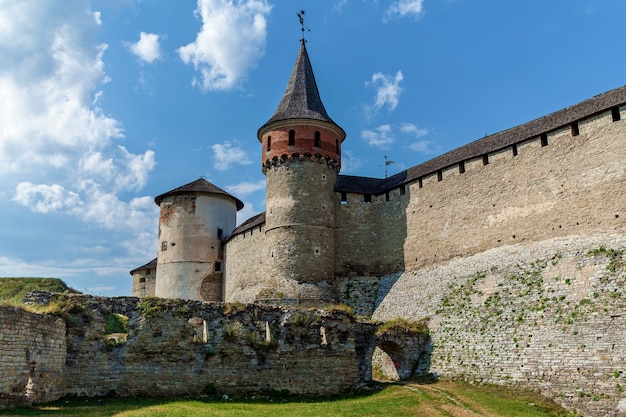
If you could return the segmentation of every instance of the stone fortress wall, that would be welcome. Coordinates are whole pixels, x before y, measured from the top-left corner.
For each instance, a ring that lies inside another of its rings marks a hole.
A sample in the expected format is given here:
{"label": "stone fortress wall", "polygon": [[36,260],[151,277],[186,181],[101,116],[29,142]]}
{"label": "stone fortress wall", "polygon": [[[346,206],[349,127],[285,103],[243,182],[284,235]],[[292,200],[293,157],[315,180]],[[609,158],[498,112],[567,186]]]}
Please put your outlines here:
{"label": "stone fortress wall", "polygon": [[[108,395],[129,396],[172,396],[214,394],[245,395],[280,394],[330,395],[355,389],[371,379],[374,347],[380,343],[395,347],[397,363],[402,363],[404,375],[427,368],[428,335],[411,336],[391,334],[376,336],[376,324],[357,321],[345,311],[335,309],[313,310],[289,310],[271,306],[213,303],[186,300],[122,297],[111,298],[32,292],[26,302],[42,305],[53,303],[60,306],[63,319],[12,308],[0,308],[0,371],[0,407],[52,401],[63,396],[91,397]],[[107,334],[106,323],[112,314],[128,317],[126,339],[120,339],[118,334]],[[399,348],[408,345],[413,350],[409,353]]]}
{"label": "stone fortress wall", "polygon": [[[340,176],[336,188],[336,288],[339,301],[353,306],[356,312],[380,320],[402,317],[416,320],[429,317],[433,344],[430,372],[444,377],[517,385],[538,389],[584,415],[626,415],[626,399],[623,363],[626,363],[623,252],[626,247],[625,181],[626,169],[626,87],[604,94],[612,97],[610,104],[577,105],[497,135],[507,136],[483,153],[474,152],[465,158],[448,157],[453,163],[424,164],[375,185],[372,180]],[[258,261],[255,251],[269,244],[260,232],[252,240],[237,233],[228,242],[226,251],[242,253],[245,240],[247,259]],[[263,280],[263,269],[239,260],[234,273],[246,273],[248,281]],[[254,219],[256,230],[263,231],[262,217]],[[250,286],[246,301],[258,298]]]}
{"label": "stone fortress wall", "polygon": [[64,385],[63,369],[66,361],[67,348],[66,343],[66,329],[65,322],[57,317],[30,313],[18,308],[0,306],[0,408],[10,405],[25,405],[34,402],[43,402],[55,400],[63,395]]}

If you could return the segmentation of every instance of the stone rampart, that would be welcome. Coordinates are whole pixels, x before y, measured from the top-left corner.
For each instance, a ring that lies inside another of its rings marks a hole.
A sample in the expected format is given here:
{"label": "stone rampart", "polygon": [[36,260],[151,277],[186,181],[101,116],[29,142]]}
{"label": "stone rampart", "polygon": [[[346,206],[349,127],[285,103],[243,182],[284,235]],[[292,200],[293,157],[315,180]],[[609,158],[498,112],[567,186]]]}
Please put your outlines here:
{"label": "stone rampart", "polygon": [[66,327],[64,321],[57,317],[32,313],[16,308],[0,306],[0,408],[10,405],[26,405],[36,402],[52,401],[60,397],[63,393],[64,387],[63,383],[64,379],[63,372],[67,352],[65,333]]}
{"label": "stone rampart", "polygon": [[[304,395],[330,395],[355,389],[372,378],[372,352],[377,345],[387,346],[401,374],[409,376],[428,364],[426,351],[430,338],[426,335],[387,335],[382,342],[375,337],[377,324],[357,322],[352,315],[340,309],[285,309],[266,305],[214,303],[154,298],[139,299],[130,297],[107,298],[84,295],[51,294],[37,291],[27,296],[27,302],[40,305],[51,303],[59,306],[65,321],[51,316],[32,314],[19,309],[1,309],[2,336],[2,400],[8,405],[49,401],[64,396],[92,397],[109,395],[128,396],[172,396],[222,393],[243,395],[276,392]],[[127,334],[109,333],[111,317],[127,316]]]}
{"label": "stone rampart", "polygon": [[445,378],[462,378],[470,381],[529,387],[557,400],[570,409],[592,416],[623,415],[626,404],[626,378],[624,366],[626,362],[626,315],[624,311],[626,295],[626,277],[625,260],[626,236],[615,234],[558,238],[540,242],[503,246],[464,258],[459,258],[422,269],[380,277],[373,319],[386,320],[398,317],[417,319],[429,317],[432,342],[430,372]]}
{"label": "stone rampart", "polygon": [[626,107],[622,106],[619,121],[611,109],[577,121],[577,131],[567,126],[529,138],[506,148],[444,168],[380,194],[372,195],[343,192],[344,200],[337,193],[337,275],[387,275],[392,272],[411,271],[459,257],[467,257],[494,248],[524,242],[537,242],[558,237],[599,233],[626,233],[626,195],[623,191],[626,174],[626,146]]}

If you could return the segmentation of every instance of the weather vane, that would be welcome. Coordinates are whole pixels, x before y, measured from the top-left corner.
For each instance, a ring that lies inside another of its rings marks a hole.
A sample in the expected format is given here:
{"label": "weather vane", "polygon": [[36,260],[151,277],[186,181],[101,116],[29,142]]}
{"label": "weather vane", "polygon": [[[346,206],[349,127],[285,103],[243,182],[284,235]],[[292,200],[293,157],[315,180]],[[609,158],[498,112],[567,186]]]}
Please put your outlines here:
{"label": "weather vane", "polygon": [[302,37],[301,42],[304,44],[306,42],[304,34],[305,34],[305,30],[310,32],[310,30],[309,28],[305,26],[304,19],[305,12],[306,11],[302,10],[296,15],[300,18],[299,19],[301,25]]}

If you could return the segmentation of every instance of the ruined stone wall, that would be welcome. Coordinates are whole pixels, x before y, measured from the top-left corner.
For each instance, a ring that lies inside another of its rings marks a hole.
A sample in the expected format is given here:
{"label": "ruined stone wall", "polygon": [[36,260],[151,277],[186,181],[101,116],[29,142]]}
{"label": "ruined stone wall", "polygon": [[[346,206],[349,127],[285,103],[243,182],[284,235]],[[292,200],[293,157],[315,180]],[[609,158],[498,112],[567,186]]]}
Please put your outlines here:
{"label": "ruined stone wall", "polygon": [[26,311],[22,309],[0,306],[0,408],[10,405],[26,405],[35,402],[42,402],[55,400],[63,394],[63,369],[66,357],[65,323],[57,317],[32,313]]}
{"label": "ruined stone wall", "polygon": [[414,319],[430,317],[432,347],[430,371],[444,378],[462,378],[472,381],[516,385],[538,389],[545,395],[584,415],[614,415],[618,409],[625,406],[626,318],[624,311],[626,296],[626,274],[624,252],[626,236],[617,234],[601,234],[590,236],[574,236],[496,248],[465,258],[459,258],[415,271],[394,274],[381,278],[374,318],[381,321],[401,316]]}
{"label": "ruined stone wall", "polygon": [[[86,396],[117,395],[163,396],[190,395],[205,393],[253,394],[271,391],[282,391],[295,394],[322,395],[333,394],[355,388],[371,377],[372,325],[357,322],[344,311],[289,311],[267,306],[213,303],[150,298],[141,300],[128,297],[112,298],[54,295],[75,306],[68,322],[67,365],[64,370],[64,395]],[[126,343],[114,343],[105,333],[106,316],[115,313],[129,317]]]}

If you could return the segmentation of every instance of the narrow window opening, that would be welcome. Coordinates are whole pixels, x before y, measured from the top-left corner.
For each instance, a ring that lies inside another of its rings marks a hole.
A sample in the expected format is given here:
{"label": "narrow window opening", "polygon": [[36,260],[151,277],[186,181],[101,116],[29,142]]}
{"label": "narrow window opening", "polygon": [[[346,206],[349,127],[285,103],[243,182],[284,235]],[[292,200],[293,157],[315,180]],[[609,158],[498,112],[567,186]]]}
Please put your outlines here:
{"label": "narrow window opening", "polygon": [[161,243],[161,251],[166,251],[167,249],[167,242],[165,241]]}
{"label": "narrow window opening", "polygon": [[217,261],[216,261],[214,265],[214,271],[217,272],[221,272],[222,266],[221,262]]}
{"label": "narrow window opening", "polygon": [[406,186],[407,185],[403,184],[399,187],[399,191],[400,195],[405,195],[406,191]]}
{"label": "narrow window opening", "polygon": [[512,147],[512,152],[514,157],[518,155],[518,151],[517,144],[513,144]]}
{"label": "narrow window opening", "polygon": [[386,192],[385,195],[385,201],[390,201],[390,197],[389,192]]}
{"label": "narrow window opening", "polygon": [[364,202],[367,203],[371,203],[372,199],[371,196],[372,198],[371,194],[364,194]]}
{"label": "narrow window opening", "polygon": [[442,174],[442,170],[438,170],[437,173],[437,179],[438,181],[442,181],[443,177]]}
{"label": "narrow window opening", "polygon": [[544,147],[548,145],[548,140],[547,135],[546,133],[542,133],[540,137],[541,146]]}
{"label": "narrow window opening", "polygon": [[613,107],[611,110],[612,114],[612,118],[613,122],[615,122],[621,120],[621,116],[620,114],[619,107]]}
{"label": "narrow window opening", "polygon": [[146,279],[142,277],[142,278],[139,279],[140,284],[141,283],[145,283]]}
{"label": "narrow window opening", "polygon": [[151,269],[147,269],[146,271],[146,275],[150,275],[151,273]]}
{"label": "narrow window opening", "polygon": [[341,192],[341,204],[347,204],[347,196],[346,192]]}
{"label": "narrow window opening", "polygon": [[268,321],[265,321],[265,342],[268,343],[272,342],[271,333],[269,323]]}
{"label": "narrow window opening", "polygon": [[579,127],[578,122],[573,122],[571,125],[571,132],[572,136],[578,136],[580,132],[579,131]]}
{"label": "narrow window opening", "polygon": [[319,131],[315,131],[314,142],[314,147],[321,147],[321,136]]}
{"label": "narrow window opening", "polygon": [[465,162],[463,161],[462,160],[459,164],[459,173],[465,173]]}
{"label": "narrow window opening", "polygon": [[423,181],[421,177],[418,180],[418,187],[421,188],[423,187]]}
{"label": "narrow window opening", "polygon": [[295,130],[291,130],[289,131],[288,144],[290,146],[294,146],[295,144]]}
{"label": "narrow window opening", "polygon": [[223,229],[219,228],[217,230],[217,235],[218,239],[222,239],[223,237]]}
{"label": "narrow window opening", "polygon": [[489,163],[489,157],[486,153],[485,155],[483,155],[482,159],[483,165],[488,165]]}
{"label": "narrow window opening", "polygon": [[267,150],[268,152],[271,151],[271,136],[268,136],[267,141]]}

